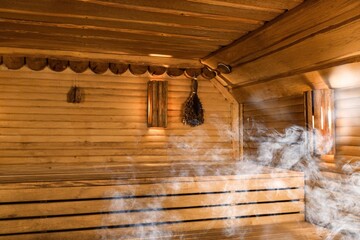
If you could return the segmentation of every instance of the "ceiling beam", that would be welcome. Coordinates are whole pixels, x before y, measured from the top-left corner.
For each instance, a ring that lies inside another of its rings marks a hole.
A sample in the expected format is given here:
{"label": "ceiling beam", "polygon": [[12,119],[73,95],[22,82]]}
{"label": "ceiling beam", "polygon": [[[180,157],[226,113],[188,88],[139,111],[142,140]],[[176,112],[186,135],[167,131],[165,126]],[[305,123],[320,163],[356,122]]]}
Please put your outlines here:
{"label": "ceiling beam", "polygon": [[103,51],[99,52],[93,52],[68,51],[52,49],[35,49],[12,47],[0,47],[0,55],[23,56],[42,57],[46,58],[50,57],[54,57],[62,59],[77,60],[79,59],[86,60],[120,63],[139,64],[147,65],[166,66],[180,68],[198,68],[203,66],[198,59],[183,59],[171,57],[144,56],[138,55],[131,55],[117,54],[113,52],[107,52]]}
{"label": "ceiling beam", "polygon": [[232,44],[213,53],[202,59],[202,63],[216,69],[218,63],[224,63],[232,66],[232,73],[225,75],[234,87],[254,84],[283,77],[293,76],[299,74],[336,65],[360,60],[360,0],[339,0],[335,1],[323,0],[309,0],[256,31],[241,38]]}

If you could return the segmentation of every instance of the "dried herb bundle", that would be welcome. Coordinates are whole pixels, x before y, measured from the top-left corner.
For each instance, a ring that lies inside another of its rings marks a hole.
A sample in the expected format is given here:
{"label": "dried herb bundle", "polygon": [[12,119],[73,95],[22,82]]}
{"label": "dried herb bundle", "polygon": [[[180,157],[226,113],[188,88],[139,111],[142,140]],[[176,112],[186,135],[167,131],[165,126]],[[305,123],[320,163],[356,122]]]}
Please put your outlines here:
{"label": "dried herb bundle", "polygon": [[72,103],[80,103],[82,100],[83,96],[82,91],[83,91],[80,87],[74,86],[72,86],[67,94],[67,102]]}
{"label": "dried herb bundle", "polygon": [[190,125],[192,127],[198,126],[204,123],[204,110],[203,110],[201,102],[197,94],[198,84],[197,80],[195,78],[192,82],[192,87],[193,87],[191,95],[189,97],[186,101],[184,105],[182,122],[186,125]]}

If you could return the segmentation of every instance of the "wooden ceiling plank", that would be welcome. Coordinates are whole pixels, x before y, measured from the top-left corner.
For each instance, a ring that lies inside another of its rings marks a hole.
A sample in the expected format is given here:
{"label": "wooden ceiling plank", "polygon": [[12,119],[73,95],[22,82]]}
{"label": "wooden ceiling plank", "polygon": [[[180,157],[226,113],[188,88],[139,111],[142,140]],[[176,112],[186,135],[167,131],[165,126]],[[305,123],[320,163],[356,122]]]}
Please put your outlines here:
{"label": "wooden ceiling plank", "polygon": [[295,7],[302,2],[304,1],[302,0],[260,0],[262,1],[256,0],[186,0],[188,1],[202,3],[224,6],[233,7],[233,8],[246,6],[257,7],[265,8],[289,10]]}
{"label": "wooden ceiling plank", "polygon": [[194,59],[186,58],[186,59],[171,57],[173,58],[154,57],[138,55],[132,54],[134,55],[119,54],[115,52],[105,51],[100,52],[93,51],[82,52],[75,49],[67,51],[63,49],[62,50],[54,49],[42,49],[28,48],[8,47],[0,46],[0,54],[4,55],[21,56],[34,56],[46,58],[52,57],[56,57],[60,59],[79,60],[88,60],[112,62],[117,63],[115,62],[138,63],[152,65],[167,66],[183,68],[196,67],[201,67],[203,66],[198,59]]}
{"label": "wooden ceiling plank", "polygon": [[115,40],[131,42],[137,41],[153,43],[153,42],[160,43],[164,44],[165,46],[172,44],[178,46],[180,45],[189,48],[197,46],[210,47],[210,48],[217,47],[221,45],[225,45],[229,43],[229,40],[223,40],[207,38],[197,39],[185,39],[180,37],[149,35],[136,34],[132,33],[112,32],[100,30],[96,30],[79,28],[75,28],[71,26],[67,27],[56,25],[49,26],[39,23],[35,24],[20,22],[16,23],[12,22],[2,21],[0,18],[0,29],[5,29],[6,32],[34,32],[43,33],[60,36],[75,36],[84,38],[88,39],[111,40]]}
{"label": "wooden ceiling plank", "polygon": [[169,34],[175,34],[190,35],[204,37],[216,37],[221,33],[224,37],[236,39],[238,35],[257,28],[251,25],[251,29],[247,24],[247,29],[241,30],[240,28],[231,30],[222,28],[206,27],[194,26],[191,28],[188,26],[174,24],[169,26],[164,24],[158,24],[155,22],[136,22],[123,20],[118,20],[114,21],[110,19],[94,19],[84,18],[77,16],[66,16],[57,14],[41,13],[37,12],[13,11],[10,10],[2,11],[0,7],[0,16],[5,19],[17,20],[21,20],[59,24],[69,24],[83,27],[84,29],[95,28],[110,29],[114,31],[126,30],[131,31],[131,30],[148,31],[156,33]]}
{"label": "wooden ceiling plank", "polygon": [[227,77],[232,83],[240,85],[247,84],[258,81],[264,81],[276,78],[283,77],[306,72],[323,65],[327,66],[333,62],[343,61],[349,58],[358,59],[352,53],[360,51],[360,26],[359,22],[360,2],[356,0],[343,0],[333,1],[322,0],[318,1],[309,1],[280,18],[275,22],[241,39],[232,45],[217,52],[203,59],[203,63],[215,68],[218,62],[232,64],[234,70]]}
{"label": "wooden ceiling plank", "polygon": [[74,50],[67,51],[65,50],[43,49],[8,47],[0,46],[0,54],[4,55],[21,56],[34,56],[41,57],[45,58],[54,57],[61,59],[78,60],[94,60],[107,62],[120,63],[126,62],[127,63],[138,63],[150,65],[157,65],[162,66],[167,65],[176,68],[203,67],[203,66],[198,59],[189,59],[173,58],[154,57],[135,55],[131,55],[119,54],[112,52],[104,51],[100,52],[90,51],[86,52],[82,52]]}
{"label": "wooden ceiling plank", "polygon": [[38,12],[40,15],[45,13],[60,17],[63,16],[68,16],[84,18],[89,18],[101,20],[123,21],[134,22],[141,22],[143,23],[150,22],[161,25],[174,26],[182,25],[190,28],[193,26],[222,28],[227,29],[235,29],[245,30],[241,28],[255,28],[262,25],[262,21],[250,20],[246,21],[246,22],[238,20],[238,21],[224,19],[222,21],[204,18],[185,16],[176,16],[172,14],[162,14],[126,9],[113,8],[94,4],[87,2],[80,3],[69,0],[58,1],[46,0],[31,1],[19,0],[15,2],[10,0],[2,0],[0,8],[2,12],[7,12],[12,11],[13,13],[20,12]]}
{"label": "wooden ceiling plank", "polygon": [[[80,53],[94,53],[101,54],[101,53],[113,55],[118,57],[120,56],[124,56],[124,58],[118,58],[121,59],[136,59],[142,64],[145,60],[143,62],[142,58],[150,60],[154,56],[145,55],[141,52],[137,52],[128,50],[125,52],[117,51],[110,47],[101,49],[93,46],[82,49],[82,51],[75,47],[70,44],[63,45],[65,46],[61,49],[64,51],[76,51]],[[171,57],[159,57],[159,60],[163,59],[160,65],[170,65],[173,58],[178,59],[189,60],[193,62],[196,61],[200,58],[196,57],[202,53],[188,54],[178,53]],[[33,44],[24,44],[22,49],[31,48],[35,50],[47,50],[51,51],[58,50],[59,43],[50,44],[48,43],[44,43],[42,48],[38,48],[38,46],[35,48]],[[13,49],[13,48],[17,48],[18,45],[14,46],[10,44],[6,44],[6,47]],[[136,56],[134,58],[131,56]],[[157,62],[159,61],[154,61]],[[136,63],[138,62],[133,62]]]}
{"label": "wooden ceiling plank", "polygon": [[227,19],[245,19],[243,20],[249,19],[263,21],[267,21],[272,19],[283,12],[278,9],[266,8],[252,7],[248,5],[241,5],[244,7],[235,8],[210,4],[206,4],[186,1],[172,1],[154,0],[150,1],[146,0],[135,0],[137,1],[129,0],[86,0],[88,2],[104,6],[117,7],[115,8],[133,9],[141,11],[150,12],[189,16],[220,20]]}
{"label": "wooden ceiling plank", "polygon": [[1,12],[0,10],[2,19],[10,21],[23,21],[34,22],[34,24],[49,24],[71,26],[86,29],[95,29],[112,31],[135,32],[143,33],[148,32],[155,34],[174,36],[180,35],[185,36],[190,38],[195,37],[220,38],[218,37],[236,39],[241,34],[247,33],[246,31],[221,29],[217,28],[187,28],[183,26],[165,26],[153,24],[150,22],[146,23],[111,21],[109,20],[87,19],[76,17],[63,16],[59,17],[55,17],[46,13],[42,15],[36,15],[40,13],[23,13]]}
{"label": "wooden ceiling plank", "polygon": [[216,45],[212,48],[202,48],[199,46],[184,47],[180,45],[174,45],[145,42],[135,41],[109,40],[109,39],[102,41],[99,39],[93,39],[70,36],[49,35],[34,33],[5,33],[0,31],[0,41],[3,46],[9,46],[18,47],[31,46],[36,48],[40,48],[45,45],[50,45],[57,46],[58,50],[60,45],[62,49],[66,49],[69,47],[77,49],[81,51],[88,49],[95,48],[99,51],[104,50],[111,50],[129,54],[139,54],[141,55],[158,54],[174,56],[194,57],[199,58],[210,51],[216,49]]}
{"label": "wooden ceiling plank", "polygon": [[95,34],[103,34],[107,35],[116,36],[116,34],[123,34],[120,36],[125,36],[129,39],[129,35],[134,36],[140,35],[144,37],[153,36],[157,37],[161,37],[164,39],[169,39],[173,38],[189,40],[194,40],[228,42],[229,40],[246,33],[247,32],[240,32],[228,34],[224,34],[219,32],[214,33],[204,36],[199,36],[191,33],[195,32],[194,31],[186,33],[179,33],[175,30],[171,33],[161,32],[144,28],[142,28],[146,30],[131,29],[131,26],[128,26],[128,29],[121,28],[117,28],[83,25],[79,25],[71,23],[61,23],[45,22],[29,20],[22,20],[12,19],[0,18],[0,23],[6,24],[7,27],[16,24],[20,26],[26,26],[29,28],[33,28],[38,26],[43,27],[60,28],[63,32],[67,29],[72,30],[76,30],[76,32],[84,31]]}

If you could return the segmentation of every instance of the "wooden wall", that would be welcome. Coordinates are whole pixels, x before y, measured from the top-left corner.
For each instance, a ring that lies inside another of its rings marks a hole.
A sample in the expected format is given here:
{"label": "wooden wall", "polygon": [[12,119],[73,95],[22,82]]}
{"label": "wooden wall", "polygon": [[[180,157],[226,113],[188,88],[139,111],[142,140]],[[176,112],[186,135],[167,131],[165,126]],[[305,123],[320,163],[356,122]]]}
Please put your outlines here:
{"label": "wooden wall", "polygon": [[[151,77],[150,75],[136,76],[126,73],[120,76],[108,72],[102,75],[96,75],[88,70],[82,74],[75,74],[68,69],[60,73],[51,72],[48,68],[38,72],[32,71],[24,67],[20,70],[12,71],[0,65],[0,165],[4,166],[8,165],[59,164],[95,165],[112,164],[156,164],[187,163],[195,161],[197,163],[228,162],[233,160],[233,147],[231,131],[231,115],[230,104],[213,85],[210,81],[199,79],[199,96],[202,101],[205,112],[205,124],[199,127],[193,128],[181,124],[181,108],[191,91],[191,81],[183,76],[175,78],[164,76],[156,77],[169,81],[168,106],[168,129],[149,129],[146,122],[147,104],[147,82]],[[85,89],[85,102],[78,104],[66,103],[66,95],[73,83]]]}
{"label": "wooden wall", "polygon": [[353,167],[358,170],[360,170],[360,166],[356,166],[356,163],[359,163],[360,157],[360,86],[353,88],[339,89],[335,91],[336,97],[335,103],[336,111],[336,159],[340,168],[344,164],[350,164],[349,167]]}
{"label": "wooden wall", "polygon": [[271,137],[277,136],[280,134],[284,134],[284,130],[293,126],[304,126],[304,111],[303,96],[299,95],[300,96],[287,97],[270,100],[259,102],[253,102],[245,103],[243,108],[244,110],[243,114],[244,128],[244,153],[249,156],[258,156],[259,144],[265,144],[275,140]]}

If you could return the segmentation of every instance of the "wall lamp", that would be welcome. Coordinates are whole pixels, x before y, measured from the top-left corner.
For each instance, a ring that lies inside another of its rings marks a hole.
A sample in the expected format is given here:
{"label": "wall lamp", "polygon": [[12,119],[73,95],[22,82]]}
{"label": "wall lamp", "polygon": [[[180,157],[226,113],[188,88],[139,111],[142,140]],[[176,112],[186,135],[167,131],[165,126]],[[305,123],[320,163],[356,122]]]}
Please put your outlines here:
{"label": "wall lamp", "polygon": [[167,98],[168,92],[168,81],[148,81],[147,88],[148,92],[147,113],[147,125],[150,129],[151,127],[162,128],[167,128],[167,106],[168,102]]}

